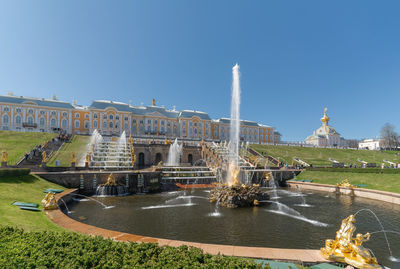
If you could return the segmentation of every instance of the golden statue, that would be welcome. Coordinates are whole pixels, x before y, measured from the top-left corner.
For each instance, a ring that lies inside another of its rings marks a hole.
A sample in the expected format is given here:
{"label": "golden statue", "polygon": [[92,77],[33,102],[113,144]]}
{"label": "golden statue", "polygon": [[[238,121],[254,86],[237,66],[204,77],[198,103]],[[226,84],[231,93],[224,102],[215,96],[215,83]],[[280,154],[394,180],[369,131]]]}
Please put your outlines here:
{"label": "golden statue", "polygon": [[153,97],[152,102],[152,106],[155,106],[156,105],[156,101]]}
{"label": "golden statue", "polygon": [[360,269],[370,269],[381,268],[378,263],[376,258],[372,255],[370,251],[362,246],[362,244],[370,239],[370,234],[366,233],[365,235],[358,233],[354,239],[353,235],[356,229],[355,224],[355,219],[354,215],[350,215],[349,217],[345,218],[342,222],[340,229],[336,233],[336,240],[328,239],[326,240],[324,248],[321,248],[321,252],[324,258],[334,261],[346,263]]}
{"label": "golden statue", "polygon": [[8,153],[5,151],[2,152],[2,157],[1,162],[3,162],[3,163],[7,162]]}
{"label": "golden statue", "polygon": [[356,188],[357,186],[351,184],[348,179],[343,180],[341,183],[337,183],[337,187],[341,187],[352,188]]}
{"label": "golden statue", "polygon": [[157,165],[157,167],[162,167],[163,162],[161,160]]}
{"label": "golden statue", "polygon": [[72,153],[72,158],[71,163],[76,163],[75,153],[73,151]]}
{"label": "golden statue", "polygon": [[231,165],[230,167],[232,180],[232,185],[239,185],[240,183],[238,178],[240,173],[240,167],[239,167],[235,165]]}
{"label": "golden statue", "polygon": [[128,139],[129,144],[132,145],[133,145],[133,139],[131,133]]}
{"label": "golden statue", "polygon": [[45,151],[43,151],[42,154],[42,163],[46,163],[47,157],[47,155]]}
{"label": "golden statue", "polygon": [[87,153],[85,158],[85,162],[88,163],[90,163],[91,159],[91,157],[89,153]]}
{"label": "golden statue", "polygon": [[116,182],[116,180],[112,173],[108,176],[107,181],[104,185],[108,186],[110,185],[114,186],[117,185]]}
{"label": "golden statue", "polygon": [[131,157],[132,159],[132,166],[134,166],[136,162],[136,155],[133,154]]}
{"label": "golden statue", "polygon": [[48,192],[45,197],[42,201],[42,204],[45,210],[51,210],[58,209],[58,205],[55,196],[55,194],[51,192]]}

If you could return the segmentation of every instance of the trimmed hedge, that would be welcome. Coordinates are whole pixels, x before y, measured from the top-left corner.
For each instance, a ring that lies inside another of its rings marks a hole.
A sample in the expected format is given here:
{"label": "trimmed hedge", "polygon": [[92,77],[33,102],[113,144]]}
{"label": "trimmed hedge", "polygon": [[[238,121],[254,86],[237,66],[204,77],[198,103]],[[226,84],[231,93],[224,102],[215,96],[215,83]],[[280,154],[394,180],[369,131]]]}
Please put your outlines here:
{"label": "trimmed hedge", "polygon": [[307,166],[306,171],[312,171],[331,172],[341,172],[360,173],[367,173],[386,174],[400,174],[400,169],[396,169],[392,168],[391,169],[385,168],[386,169],[376,168],[331,168],[333,167],[323,168],[308,167]]}
{"label": "trimmed hedge", "polygon": [[151,243],[130,243],[118,242],[100,237],[95,237],[69,232],[25,232],[21,229],[10,227],[0,227],[0,268],[263,268],[250,259],[217,255],[206,254],[200,249],[192,247],[183,246],[177,247],[161,246]]}
{"label": "trimmed hedge", "polygon": [[27,175],[30,173],[30,169],[24,168],[0,168],[0,178],[5,177],[9,177],[20,176]]}

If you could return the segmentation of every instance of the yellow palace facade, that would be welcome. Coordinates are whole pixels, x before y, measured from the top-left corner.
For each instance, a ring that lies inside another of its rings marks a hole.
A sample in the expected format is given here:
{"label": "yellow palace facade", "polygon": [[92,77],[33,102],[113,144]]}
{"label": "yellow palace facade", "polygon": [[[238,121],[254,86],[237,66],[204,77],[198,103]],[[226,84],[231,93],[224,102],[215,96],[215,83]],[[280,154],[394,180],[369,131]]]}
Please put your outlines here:
{"label": "yellow palace facade", "polygon": [[[175,108],[171,110],[156,105],[154,99],[151,106],[134,106],[125,103],[101,100],[94,100],[90,106],[83,106],[57,100],[57,98],[50,99],[19,96],[10,94],[6,96],[0,96],[0,130],[42,132],[56,132],[63,131],[70,134],[90,134],[96,129],[103,135],[119,135],[124,131],[129,135],[139,138],[163,138],[193,140],[223,141],[229,139],[229,130],[230,120],[225,118],[215,120],[211,119],[207,113],[193,110],[187,110],[177,111]],[[241,120],[241,140],[250,143],[280,143],[281,135],[270,126],[260,124],[256,122]]]}

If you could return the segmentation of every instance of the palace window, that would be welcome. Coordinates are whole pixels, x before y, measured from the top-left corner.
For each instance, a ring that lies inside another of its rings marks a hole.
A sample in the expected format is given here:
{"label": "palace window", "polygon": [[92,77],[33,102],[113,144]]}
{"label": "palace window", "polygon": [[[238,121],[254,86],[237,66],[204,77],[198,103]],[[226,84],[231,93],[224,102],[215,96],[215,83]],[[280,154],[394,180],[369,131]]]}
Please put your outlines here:
{"label": "palace window", "polygon": [[54,116],[56,115],[56,112],[55,111],[51,111],[51,115]]}
{"label": "palace window", "polygon": [[98,114],[96,112],[94,115],[93,113],[93,118],[97,119],[98,118]]}
{"label": "palace window", "polygon": [[117,122],[116,121],[115,128],[119,128],[119,123]]}
{"label": "palace window", "polygon": [[140,120],[140,124],[144,124],[144,121],[142,120]]}
{"label": "palace window", "polygon": [[124,120],[127,121],[128,121],[128,117],[125,117]]}
{"label": "palace window", "polygon": [[107,115],[105,113],[103,116],[103,119],[107,119]]}
{"label": "palace window", "polygon": [[33,114],[33,109],[29,109],[28,112],[28,114]]}
{"label": "palace window", "polygon": [[51,123],[50,121],[51,127],[56,127],[56,120],[55,119],[51,119]]}
{"label": "palace window", "polygon": [[8,112],[9,111],[9,107],[5,107],[3,110],[5,111],[3,112]]}
{"label": "palace window", "polygon": [[75,128],[80,128],[80,121],[76,120],[78,121],[75,121]]}
{"label": "palace window", "polygon": [[19,113],[21,113],[21,108],[16,108],[16,112]]}
{"label": "palace window", "polygon": [[156,124],[158,124],[158,121],[156,120],[153,122]]}
{"label": "palace window", "polygon": [[46,112],[43,110],[41,110],[40,113],[40,115],[44,115]]}
{"label": "palace window", "polygon": [[21,123],[21,117],[20,116],[16,116],[15,121],[17,125],[20,125]]}
{"label": "palace window", "polygon": [[113,120],[113,115],[110,114],[109,117],[110,120]]}
{"label": "palace window", "polygon": [[[133,119],[132,122],[135,126],[136,124],[136,119]],[[141,123],[142,123],[142,122],[141,121]]]}
{"label": "palace window", "polygon": [[177,127],[175,125],[174,130],[174,134],[177,135]]}
{"label": "palace window", "polygon": [[33,119],[34,118],[30,116],[29,118],[28,116],[28,122],[29,124],[33,124],[34,123]]}
{"label": "palace window", "polygon": [[147,123],[150,124],[153,122],[150,120],[148,120]]}
{"label": "palace window", "polygon": [[105,120],[103,123],[103,128],[107,128],[107,122]]}
{"label": "palace window", "polygon": [[129,126],[128,127],[128,123],[125,123],[124,125],[124,129],[127,130],[128,130]]}
{"label": "palace window", "polygon": [[75,118],[80,118],[80,114],[78,113],[76,113],[75,116]]}
{"label": "palace window", "polygon": [[113,128],[113,122],[109,122],[109,128]]}
{"label": "palace window", "polygon": [[89,119],[89,114],[85,114],[85,118],[88,119]]}
{"label": "palace window", "polygon": [[97,121],[94,121],[93,124],[94,128],[97,128],[98,125]]}
{"label": "palace window", "polygon": [[68,113],[66,112],[64,112],[62,113],[63,117],[67,117]]}
{"label": "palace window", "polygon": [[194,126],[197,127],[197,123],[195,121]]}
{"label": "palace window", "polygon": [[164,133],[164,127],[161,127],[160,130],[161,133]]}
{"label": "palace window", "polygon": [[65,129],[67,128],[67,120],[63,119],[62,122],[62,128]]}
{"label": "palace window", "polygon": [[40,126],[43,127],[44,127],[45,123],[45,119],[44,118],[40,118],[39,121]]}
{"label": "palace window", "polygon": [[149,125],[147,128],[147,132],[151,132],[151,129]]}
{"label": "palace window", "polygon": [[156,132],[158,132],[158,128],[156,126],[154,129],[154,132],[158,133]]}
{"label": "palace window", "polygon": [[164,121],[161,121],[161,125],[164,125]]}
{"label": "palace window", "polygon": [[84,122],[84,127],[85,129],[89,129],[89,122],[87,121]]}
{"label": "palace window", "polygon": [[119,120],[119,116],[117,114],[116,119],[117,120]]}

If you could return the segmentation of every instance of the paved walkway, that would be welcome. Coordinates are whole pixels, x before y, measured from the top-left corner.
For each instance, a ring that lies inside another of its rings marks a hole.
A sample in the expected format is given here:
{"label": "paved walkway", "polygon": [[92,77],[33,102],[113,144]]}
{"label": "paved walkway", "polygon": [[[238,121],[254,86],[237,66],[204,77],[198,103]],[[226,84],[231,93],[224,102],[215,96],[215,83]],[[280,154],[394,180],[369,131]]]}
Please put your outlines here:
{"label": "paved walkway", "polygon": [[[105,238],[110,238],[118,241],[141,242],[147,242],[156,243],[162,246],[167,246],[165,245],[176,247],[183,245],[191,246],[199,248],[210,254],[221,254],[231,256],[247,257],[254,258],[276,260],[284,260],[310,262],[328,262],[322,256],[319,250],[297,249],[264,248],[262,247],[249,247],[228,245],[210,244],[164,239],[143,236],[119,232],[105,229],[85,224],[72,219],[59,210],[52,210],[50,211],[46,211],[47,216],[56,224],[67,229],[84,234],[96,236],[101,236]],[[75,188],[56,195],[57,200],[62,197],[66,196],[71,193],[77,190]]]}

